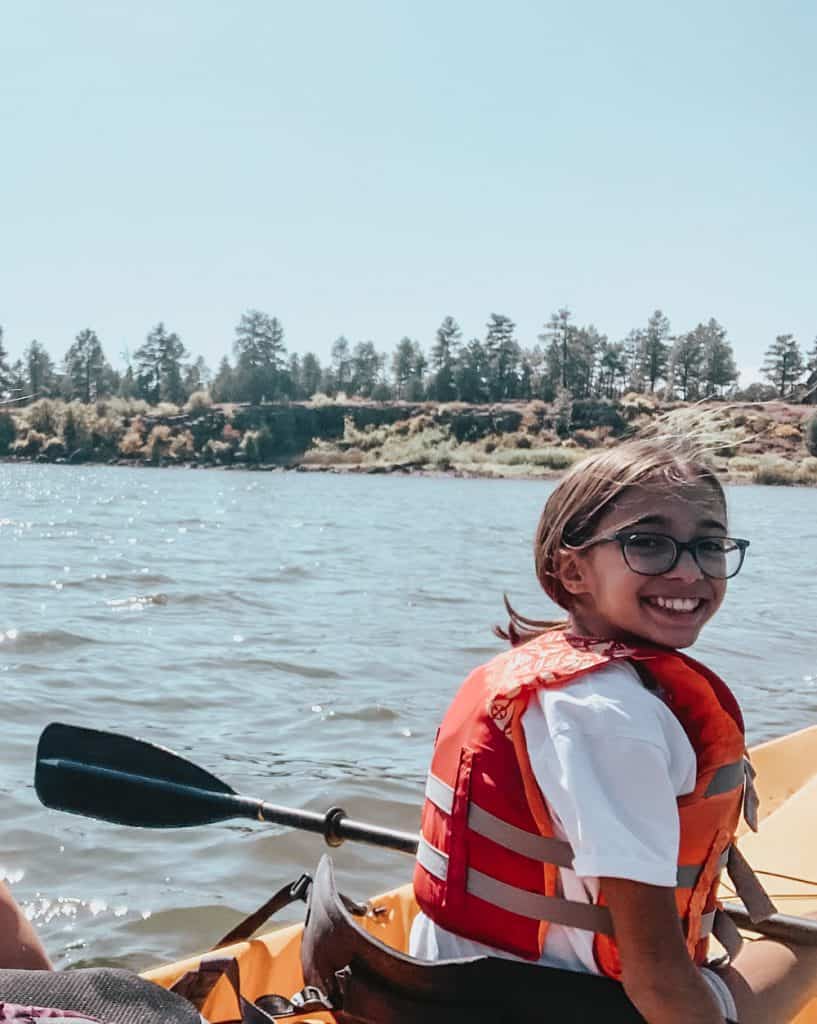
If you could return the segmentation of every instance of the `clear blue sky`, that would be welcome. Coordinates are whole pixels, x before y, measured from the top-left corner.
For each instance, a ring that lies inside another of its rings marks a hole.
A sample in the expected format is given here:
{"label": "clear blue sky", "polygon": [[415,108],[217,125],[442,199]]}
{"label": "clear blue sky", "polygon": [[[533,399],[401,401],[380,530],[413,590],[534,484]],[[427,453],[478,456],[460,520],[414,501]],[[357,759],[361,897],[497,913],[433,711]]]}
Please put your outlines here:
{"label": "clear blue sky", "polygon": [[775,333],[792,332],[809,348],[817,332],[817,143],[815,139],[817,7],[813,2],[562,3],[466,0],[284,2],[280,0],[72,0],[18,0],[0,12],[0,321],[14,357],[35,336],[60,357],[80,328],[92,326],[114,362],[125,345],[134,350],[160,318],[212,364],[231,347],[234,325],[247,307],[260,308],[283,319],[290,349],[324,356],[339,333],[390,350],[404,333],[428,345],[443,315],[457,316],[467,336],[479,334],[492,310],[515,318],[520,341],[529,345],[553,309],[566,304],[616,340],[660,306],[677,332],[713,315],[727,326],[748,384]]}

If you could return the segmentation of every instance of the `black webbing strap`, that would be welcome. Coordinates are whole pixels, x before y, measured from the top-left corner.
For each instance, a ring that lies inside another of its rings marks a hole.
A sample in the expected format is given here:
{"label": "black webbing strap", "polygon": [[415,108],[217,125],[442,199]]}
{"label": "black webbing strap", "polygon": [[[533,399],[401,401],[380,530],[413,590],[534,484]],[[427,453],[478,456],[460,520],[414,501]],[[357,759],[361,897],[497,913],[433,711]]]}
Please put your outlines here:
{"label": "black webbing strap", "polygon": [[274,1024],[281,1019],[312,1012],[324,1012],[333,1010],[332,1004],[319,989],[309,986],[290,997],[274,994],[261,996],[254,1002],[246,999],[241,993],[239,961],[234,958],[214,958],[202,960],[195,971],[187,972],[170,990],[192,1002],[200,1012],[206,999],[218,981],[223,977],[227,979],[235,995],[239,1014],[230,1024]]}
{"label": "black webbing strap", "polygon": [[312,880],[311,876],[305,873],[295,881],[284,886],[254,912],[249,915],[211,947],[211,952],[233,944],[247,940],[271,917],[293,903],[299,901],[306,902],[311,888]]}

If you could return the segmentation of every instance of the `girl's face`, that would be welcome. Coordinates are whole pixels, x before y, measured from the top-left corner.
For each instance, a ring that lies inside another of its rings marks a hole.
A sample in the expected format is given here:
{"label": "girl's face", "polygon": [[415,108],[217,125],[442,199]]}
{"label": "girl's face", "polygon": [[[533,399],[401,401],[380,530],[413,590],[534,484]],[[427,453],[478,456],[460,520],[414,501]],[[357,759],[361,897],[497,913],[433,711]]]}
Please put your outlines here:
{"label": "girl's face", "polygon": [[571,626],[579,635],[618,638],[636,637],[676,649],[692,646],[704,624],[716,613],[725,596],[726,580],[704,576],[690,551],[683,551],[675,567],[659,576],[640,575],[628,567],[619,542],[591,544],[625,529],[629,533],[660,533],[685,543],[701,537],[722,537],[726,535],[726,509],[711,485],[693,482],[668,493],[646,487],[628,489],[604,514],[587,548],[563,551],[559,567],[560,580],[572,597]]}

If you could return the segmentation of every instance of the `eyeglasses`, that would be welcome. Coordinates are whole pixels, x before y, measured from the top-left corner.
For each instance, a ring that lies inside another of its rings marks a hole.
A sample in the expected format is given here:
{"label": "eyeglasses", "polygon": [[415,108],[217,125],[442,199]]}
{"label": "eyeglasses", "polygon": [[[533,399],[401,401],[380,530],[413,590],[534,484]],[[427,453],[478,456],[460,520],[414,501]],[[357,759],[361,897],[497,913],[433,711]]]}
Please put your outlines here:
{"label": "eyeglasses", "polygon": [[689,552],[704,575],[711,578],[726,579],[734,577],[741,569],[750,541],[743,539],[713,536],[693,538],[690,542],[682,542],[668,535],[657,533],[621,531],[610,537],[597,539],[579,546],[584,549],[600,544],[619,543],[626,565],[635,573],[647,576],[658,576],[670,572],[678,563],[684,551]]}

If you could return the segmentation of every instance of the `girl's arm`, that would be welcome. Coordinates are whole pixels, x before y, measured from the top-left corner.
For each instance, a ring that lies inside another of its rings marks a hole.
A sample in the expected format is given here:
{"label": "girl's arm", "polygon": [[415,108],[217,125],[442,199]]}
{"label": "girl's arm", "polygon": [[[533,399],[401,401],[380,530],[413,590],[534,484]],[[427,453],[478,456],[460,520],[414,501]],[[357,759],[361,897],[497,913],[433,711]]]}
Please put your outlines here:
{"label": "girl's arm", "polygon": [[52,967],[44,948],[32,925],[22,912],[4,883],[0,882],[0,968],[7,969],[48,970]]}
{"label": "girl's arm", "polygon": [[708,985],[688,953],[680,925],[673,889],[623,879],[601,878],[601,885],[612,916],[622,967],[622,982],[627,995],[649,1024],[724,1024],[724,1018]]}

